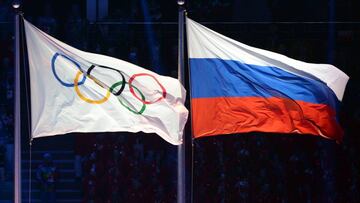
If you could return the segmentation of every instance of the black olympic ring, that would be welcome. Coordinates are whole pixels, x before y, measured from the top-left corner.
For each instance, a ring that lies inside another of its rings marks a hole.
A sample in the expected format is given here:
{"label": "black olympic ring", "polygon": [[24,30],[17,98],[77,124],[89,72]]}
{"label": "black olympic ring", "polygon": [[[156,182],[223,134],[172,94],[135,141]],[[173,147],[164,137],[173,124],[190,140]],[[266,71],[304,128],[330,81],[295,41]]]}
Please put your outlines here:
{"label": "black olympic ring", "polygon": [[[113,94],[117,96],[121,96],[120,95],[124,89],[125,87],[125,78],[123,73],[119,70],[109,67],[101,65],[97,65],[97,67],[99,67],[107,69],[113,70],[117,72],[121,75],[122,79],[122,81],[123,81],[119,90],[115,93],[111,92]],[[91,71],[96,67],[95,65],[91,65],[89,69],[87,71],[87,76],[88,74],[90,78],[94,79],[91,75]]]}

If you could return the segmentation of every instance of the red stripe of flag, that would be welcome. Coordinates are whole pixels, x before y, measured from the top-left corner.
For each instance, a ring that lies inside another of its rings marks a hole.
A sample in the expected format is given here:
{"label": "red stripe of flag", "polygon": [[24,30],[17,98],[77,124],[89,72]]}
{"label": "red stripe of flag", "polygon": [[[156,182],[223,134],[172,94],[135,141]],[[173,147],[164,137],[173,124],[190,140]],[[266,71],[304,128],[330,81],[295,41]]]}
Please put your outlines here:
{"label": "red stripe of flag", "polygon": [[217,97],[213,98],[198,98],[192,99],[192,120],[194,128],[194,138],[223,134],[244,133],[256,131],[259,132],[284,133],[291,133],[319,135],[340,141],[343,136],[343,132],[339,124],[336,119],[336,112],[331,108],[324,104],[315,104],[302,101],[295,101],[290,99],[273,97],[269,98],[259,97]]}

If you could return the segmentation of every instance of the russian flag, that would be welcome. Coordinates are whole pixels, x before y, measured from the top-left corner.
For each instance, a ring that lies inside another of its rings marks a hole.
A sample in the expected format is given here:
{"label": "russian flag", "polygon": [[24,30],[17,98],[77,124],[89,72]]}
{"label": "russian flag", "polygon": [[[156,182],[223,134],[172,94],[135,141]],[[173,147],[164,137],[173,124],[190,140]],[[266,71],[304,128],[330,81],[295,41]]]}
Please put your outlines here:
{"label": "russian flag", "polygon": [[347,82],[349,78],[346,74],[332,65],[307,63],[289,58],[283,55],[245,45],[213,31],[187,18],[186,24],[187,28],[188,49],[190,68],[191,92],[191,106],[194,138],[234,133],[261,132],[309,134],[321,136],[340,141],[344,135],[337,119],[337,110],[344,93]]}

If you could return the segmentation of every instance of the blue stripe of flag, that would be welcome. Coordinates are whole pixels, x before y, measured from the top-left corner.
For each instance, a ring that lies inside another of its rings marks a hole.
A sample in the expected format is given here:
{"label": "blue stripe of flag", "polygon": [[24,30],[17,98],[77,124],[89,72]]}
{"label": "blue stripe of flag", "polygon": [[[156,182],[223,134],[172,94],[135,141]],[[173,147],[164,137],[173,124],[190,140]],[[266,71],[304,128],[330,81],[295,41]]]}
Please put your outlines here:
{"label": "blue stripe of flag", "polygon": [[190,58],[191,82],[191,92],[192,98],[234,97],[276,97],[285,98],[318,104],[326,104],[330,106],[335,110],[339,102],[332,90],[327,85],[320,81],[296,75],[276,67],[252,65],[233,60],[227,60],[212,58]]}

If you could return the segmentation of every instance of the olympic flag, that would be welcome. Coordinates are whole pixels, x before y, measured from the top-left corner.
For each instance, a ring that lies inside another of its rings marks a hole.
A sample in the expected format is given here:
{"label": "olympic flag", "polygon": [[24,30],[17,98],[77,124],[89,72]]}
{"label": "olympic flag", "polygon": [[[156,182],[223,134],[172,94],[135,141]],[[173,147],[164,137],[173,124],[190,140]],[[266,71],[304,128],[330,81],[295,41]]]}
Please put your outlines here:
{"label": "olympic flag", "polygon": [[36,138],[73,132],[112,132],[119,131],[156,133],[171,144],[178,145],[182,143],[182,135],[184,126],[187,120],[188,112],[184,105],[186,92],[178,80],[168,77],[162,76],[127,62],[107,56],[80,51],[46,34],[24,19],[28,52],[30,73],[32,137]]}
{"label": "olympic flag", "polygon": [[188,51],[190,61],[192,108],[192,118],[194,133],[194,137],[212,136],[220,134],[243,133],[254,131],[281,133],[290,133],[319,135],[330,139],[341,140],[343,134],[336,117],[337,107],[343,96],[348,79],[347,75],[332,65],[324,64],[312,64],[292,59],[276,53],[248,46],[213,31],[187,18]]}

